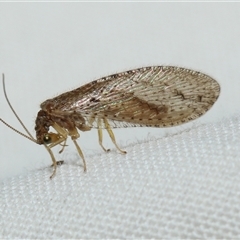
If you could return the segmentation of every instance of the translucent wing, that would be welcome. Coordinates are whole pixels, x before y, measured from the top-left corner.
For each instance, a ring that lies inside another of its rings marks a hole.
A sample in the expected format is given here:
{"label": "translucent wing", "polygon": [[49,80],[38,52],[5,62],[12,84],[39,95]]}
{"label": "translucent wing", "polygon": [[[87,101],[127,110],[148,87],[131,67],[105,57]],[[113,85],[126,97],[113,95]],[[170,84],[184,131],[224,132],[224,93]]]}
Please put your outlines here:
{"label": "translucent wing", "polygon": [[154,67],[147,67],[124,72],[108,76],[92,82],[74,90],[60,95],[41,104],[43,109],[50,104],[55,115],[70,115],[74,113],[84,118],[89,127],[98,128],[99,126],[97,119],[107,119],[111,127],[115,128],[133,126],[142,126],[165,127],[173,126],[181,124],[197,118],[210,109],[219,96],[220,90],[219,84],[213,78],[201,73],[183,68],[167,66],[158,66]]}

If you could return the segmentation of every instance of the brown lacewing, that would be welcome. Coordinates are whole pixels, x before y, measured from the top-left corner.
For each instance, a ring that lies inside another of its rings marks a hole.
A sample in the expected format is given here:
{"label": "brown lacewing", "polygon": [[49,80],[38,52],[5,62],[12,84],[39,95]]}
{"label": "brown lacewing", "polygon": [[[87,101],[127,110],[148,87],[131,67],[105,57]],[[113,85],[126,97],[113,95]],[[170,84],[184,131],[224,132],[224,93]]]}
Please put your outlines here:
{"label": "brown lacewing", "polygon": [[[115,74],[96,80],[76,89],[62,94],[54,98],[47,100],[40,105],[41,109],[38,113],[35,123],[36,139],[32,136],[21,121],[11,105],[6,94],[4,79],[3,74],[3,84],[5,97],[10,107],[28,135],[23,134],[8,124],[0,118],[1,121],[16,132],[26,137],[37,144],[43,144],[48,151],[52,159],[54,169],[51,178],[56,174],[57,163],[51,149],[57,145],[62,145],[61,153],[63,151],[68,137],[71,137],[84,164],[84,171],[86,171],[86,163],[82,152],[76,141],[80,136],[77,130],[84,131],[88,131],[94,128],[98,130],[99,143],[103,150],[107,152],[102,143],[102,129],[106,129],[113,143],[121,153],[127,153],[118,147],[113,133],[111,128],[134,127],[170,127],[182,124],[198,118],[210,109],[217,99],[220,93],[220,87],[217,81],[203,73],[183,68],[171,66],[150,66]],[[49,132],[51,126],[56,132]]]}

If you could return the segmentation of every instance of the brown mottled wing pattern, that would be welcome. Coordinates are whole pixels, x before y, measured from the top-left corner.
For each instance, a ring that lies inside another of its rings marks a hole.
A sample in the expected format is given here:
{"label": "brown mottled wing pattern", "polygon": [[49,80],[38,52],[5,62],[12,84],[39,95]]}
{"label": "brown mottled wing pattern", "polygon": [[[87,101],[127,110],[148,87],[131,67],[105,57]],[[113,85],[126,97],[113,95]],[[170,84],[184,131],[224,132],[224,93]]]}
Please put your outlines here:
{"label": "brown mottled wing pattern", "polygon": [[54,102],[54,113],[64,115],[74,113],[79,113],[92,128],[98,128],[97,119],[101,119],[106,118],[109,122],[110,126],[114,128],[133,126],[169,127],[181,124],[197,118],[210,109],[219,96],[220,90],[219,84],[213,78],[201,73],[183,68],[167,66],[158,66],[154,67],[147,67],[124,72],[108,76],[92,82],[72,91],[63,94],[55,98],[46,101],[41,106],[48,101]]}

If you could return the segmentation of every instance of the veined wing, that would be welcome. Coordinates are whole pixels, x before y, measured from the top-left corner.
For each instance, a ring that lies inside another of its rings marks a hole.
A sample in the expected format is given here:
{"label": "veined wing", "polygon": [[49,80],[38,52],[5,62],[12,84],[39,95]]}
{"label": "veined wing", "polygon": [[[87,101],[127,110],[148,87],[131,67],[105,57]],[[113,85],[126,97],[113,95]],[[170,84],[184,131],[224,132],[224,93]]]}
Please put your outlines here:
{"label": "veined wing", "polygon": [[47,106],[48,101],[55,104],[53,108],[56,114],[64,114],[79,113],[91,127],[95,128],[99,127],[96,119],[107,119],[111,127],[115,128],[133,126],[143,126],[166,127],[178,125],[197,118],[206,112],[212,106],[219,96],[220,90],[219,84],[212,78],[204,74],[183,68],[167,66],[158,66],[154,67],[146,67],[108,76],[92,82],[70,92],[65,93],[53,99],[48,100],[42,104],[41,107]]}

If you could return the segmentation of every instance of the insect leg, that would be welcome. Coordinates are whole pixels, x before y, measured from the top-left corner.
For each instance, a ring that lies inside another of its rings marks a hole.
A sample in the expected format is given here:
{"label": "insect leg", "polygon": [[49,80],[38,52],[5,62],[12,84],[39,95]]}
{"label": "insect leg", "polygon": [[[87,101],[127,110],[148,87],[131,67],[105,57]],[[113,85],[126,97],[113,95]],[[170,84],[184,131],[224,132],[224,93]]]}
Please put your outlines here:
{"label": "insect leg", "polygon": [[[67,130],[66,130],[58,125],[57,123],[53,123],[52,127],[57,131],[59,138],[51,143],[51,144],[47,146],[50,148],[51,148],[57,145],[62,143],[64,140],[64,145],[65,145],[68,135],[68,134]],[[56,133],[55,135],[57,135]]]}
{"label": "insect leg", "polygon": [[122,154],[126,154],[126,151],[120,149],[117,144],[115,138],[113,131],[112,131],[110,126],[106,118],[102,119],[104,120],[105,127],[108,132],[109,135],[112,141],[116,147]]}
{"label": "insect leg", "polygon": [[83,154],[80,148],[75,139],[72,139],[76,147],[81,158],[82,158],[84,167],[84,168],[85,173],[87,169],[86,166],[86,162]]}
{"label": "insect leg", "polygon": [[83,154],[81,149],[78,144],[76,140],[77,139],[81,136],[80,135],[77,130],[78,129],[74,128],[70,130],[68,130],[68,135],[71,136],[73,143],[74,141],[75,147],[76,147],[79,154],[83,161],[84,169],[85,172],[86,170],[86,162]]}
{"label": "insect leg", "polygon": [[66,145],[66,143],[67,139],[66,138],[63,144],[59,144],[63,147],[62,148],[59,152],[61,154],[64,150],[65,147],[69,145]]}
{"label": "insect leg", "polygon": [[103,146],[102,141],[103,137],[102,130],[102,121],[101,120],[103,119],[99,118],[98,119],[97,123],[98,125],[98,133],[99,143],[103,150],[106,152],[110,151],[110,149],[107,149]]}
{"label": "insect leg", "polygon": [[[68,134],[68,132],[64,129],[60,127],[57,123],[54,123],[52,127],[57,131],[59,136],[55,140],[54,142],[53,142],[49,145],[44,144],[45,147],[49,153],[52,159],[53,164],[52,165],[54,169],[52,175],[50,176],[50,180],[51,179],[55,176],[57,167],[57,165],[60,165],[64,162],[62,161],[56,161],[56,160],[51,149],[53,147],[59,144],[64,141],[64,144],[62,150],[59,152],[62,152],[66,143],[67,138]],[[57,134],[50,133],[50,135],[55,136],[55,138]]]}
{"label": "insect leg", "polygon": [[61,127],[56,123],[55,122],[52,126],[59,134],[62,137],[59,140],[54,143],[53,143],[49,146],[50,148],[58,144],[59,144],[64,141],[64,145],[65,145],[67,138],[68,135],[71,136],[72,139],[79,154],[83,161],[84,169],[85,172],[86,170],[86,162],[83,154],[79,146],[76,141],[80,136],[76,128],[74,128],[70,130],[68,128],[68,131]]}
{"label": "insect leg", "polygon": [[57,162],[53,154],[53,153],[49,147],[45,144],[44,145],[45,147],[49,153],[52,159],[53,164],[52,165],[54,169],[52,175],[50,176],[50,180],[51,179],[55,176],[57,167]]}

